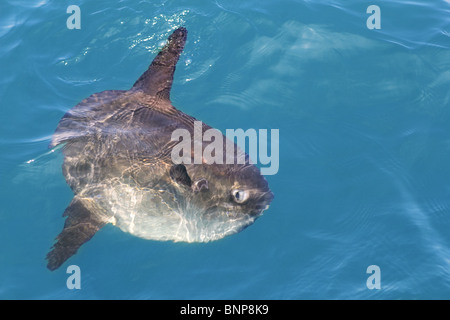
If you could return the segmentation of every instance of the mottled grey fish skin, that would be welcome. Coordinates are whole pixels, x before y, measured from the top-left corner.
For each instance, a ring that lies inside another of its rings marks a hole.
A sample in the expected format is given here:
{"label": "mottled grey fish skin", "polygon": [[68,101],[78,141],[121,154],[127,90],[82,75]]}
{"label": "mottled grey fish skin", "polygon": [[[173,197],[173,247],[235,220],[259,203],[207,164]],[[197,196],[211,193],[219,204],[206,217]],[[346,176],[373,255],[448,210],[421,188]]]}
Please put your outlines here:
{"label": "mottled grey fish skin", "polygon": [[[124,231],[145,239],[196,242],[212,241],[240,231],[254,222],[271,203],[273,196],[266,181],[257,167],[247,162],[243,164],[173,164],[171,157],[172,148],[179,142],[170,140],[174,130],[183,128],[189,131],[194,144],[194,118],[173,107],[170,101],[170,91],[177,62],[186,42],[187,30],[181,27],[173,32],[165,46],[130,90],[114,90],[93,94],[68,111],[60,121],[50,144],[52,148],[62,144],[64,156],[63,173],[74,194],[74,198],[65,211],[66,220],[63,228],[47,257],[49,270],[55,270],[76,253],[82,244],[91,239],[98,230],[108,223],[112,223]],[[234,159],[243,152],[235,146]],[[203,132],[211,128],[203,123]],[[224,150],[226,138],[222,135]],[[201,141],[204,149],[207,143]]]}

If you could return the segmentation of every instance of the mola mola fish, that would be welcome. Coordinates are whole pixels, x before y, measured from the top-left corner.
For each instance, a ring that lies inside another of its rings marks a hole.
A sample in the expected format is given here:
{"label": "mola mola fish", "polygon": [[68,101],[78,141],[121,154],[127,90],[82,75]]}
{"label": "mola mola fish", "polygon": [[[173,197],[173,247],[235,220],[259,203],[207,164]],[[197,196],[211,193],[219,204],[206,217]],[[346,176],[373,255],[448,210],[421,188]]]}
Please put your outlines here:
{"label": "mola mola fish", "polygon": [[[129,90],[111,90],[93,94],[68,111],[60,121],[50,143],[51,148],[62,145],[64,160],[62,167],[65,178],[74,193],[74,197],[64,212],[65,220],[64,227],[47,256],[48,268],[55,271],[100,229],[108,223],[141,238],[164,241],[205,242],[219,239],[238,232],[254,222],[274,199],[267,182],[244,151],[246,161],[223,162],[193,161],[176,164],[172,159],[172,151],[177,142],[171,138],[175,129],[183,129],[190,133],[191,145],[200,145],[204,149],[208,145],[203,141],[199,141],[194,132],[196,119],[180,111],[171,104],[170,93],[176,64],[186,43],[187,30],[181,26],[170,35],[167,42],[146,70]],[[235,145],[232,157],[236,160],[243,152]],[[212,128],[201,122],[202,133]],[[230,151],[224,148],[224,157],[230,157]],[[218,131],[224,143],[229,140]],[[194,158],[193,152],[187,156]]]}

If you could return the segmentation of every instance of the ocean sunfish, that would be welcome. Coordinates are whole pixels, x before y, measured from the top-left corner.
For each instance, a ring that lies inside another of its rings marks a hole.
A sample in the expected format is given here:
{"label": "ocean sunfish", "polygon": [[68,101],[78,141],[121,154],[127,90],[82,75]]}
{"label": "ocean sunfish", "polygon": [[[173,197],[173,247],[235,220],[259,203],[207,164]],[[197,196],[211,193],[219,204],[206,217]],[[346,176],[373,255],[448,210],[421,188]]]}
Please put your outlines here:
{"label": "ocean sunfish", "polygon": [[[175,129],[183,129],[190,133],[191,145],[204,150],[209,144],[195,134],[196,119],[178,110],[171,104],[170,93],[176,64],[186,42],[187,30],[181,26],[171,34],[166,44],[154,59],[148,69],[139,78],[129,90],[113,90],[96,93],[85,99],[66,113],[60,121],[50,143],[51,149],[61,144],[64,156],[63,173],[74,194],[74,198],[64,212],[66,218],[64,227],[47,256],[48,268],[55,271],[101,228],[108,223],[141,238],[164,241],[205,242],[219,239],[238,232],[254,222],[274,199],[267,182],[245,153],[246,162],[240,164],[227,161],[194,161],[194,151],[182,157],[191,159],[182,163],[173,163],[172,150],[179,143],[171,138]],[[231,153],[225,149],[227,138],[218,131],[223,146],[224,160]],[[237,159],[243,153],[236,145],[231,158]],[[201,133],[213,128],[200,122]]]}

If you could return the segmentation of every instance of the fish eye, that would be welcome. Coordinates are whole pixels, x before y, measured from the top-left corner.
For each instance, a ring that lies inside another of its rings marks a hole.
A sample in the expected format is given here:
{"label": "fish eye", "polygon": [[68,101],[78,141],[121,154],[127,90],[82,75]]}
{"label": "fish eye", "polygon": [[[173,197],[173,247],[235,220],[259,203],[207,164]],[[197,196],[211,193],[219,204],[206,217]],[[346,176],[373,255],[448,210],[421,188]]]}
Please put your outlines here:
{"label": "fish eye", "polygon": [[233,200],[236,202],[240,204],[244,203],[249,197],[249,193],[247,192],[248,191],[235,189],[231,191],[233,198]]}

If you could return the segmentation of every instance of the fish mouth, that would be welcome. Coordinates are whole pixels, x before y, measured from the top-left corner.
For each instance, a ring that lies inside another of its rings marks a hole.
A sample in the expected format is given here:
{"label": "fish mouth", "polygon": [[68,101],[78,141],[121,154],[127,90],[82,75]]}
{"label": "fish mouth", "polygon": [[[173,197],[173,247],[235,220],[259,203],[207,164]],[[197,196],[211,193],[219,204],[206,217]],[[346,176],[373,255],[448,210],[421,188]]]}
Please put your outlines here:
{"label": "fish mouth", "polygon": [[269,208],[269,204],[265,204],[267,205],[260,205],[254,208],[249,214],[254,217],[256,218],[260,217],[263,213],[263,212]]}
{"label": "fish mouth", "polygon": [[257,209],[263,210],[267,210],[269,207],[274,198],[274,194],[269,190],[270,191],[263,192],[258,200],[258,202],[256,206]]}
{"label": "fish mouth", "polygon": [[268,204],[264,205],[261,205],[256,207],[257,210],[265,211],[265,210],[269,209],[270,205]]}
{"label": "fish mouth", "polygon": [[261,197],[258,202],[254,207],[252,211],[252,215],[254,215],[258,217],[262,215],[265,210],[269,209],[271,203],[274,198],[274,194],[270,191],[269,191],[262,193]]}
{"label": "fish mouth", "polygon": [[274,194],[270,190],[264,194],[264,200],[267,205],[268,205],[272,202],[274,198]]}

